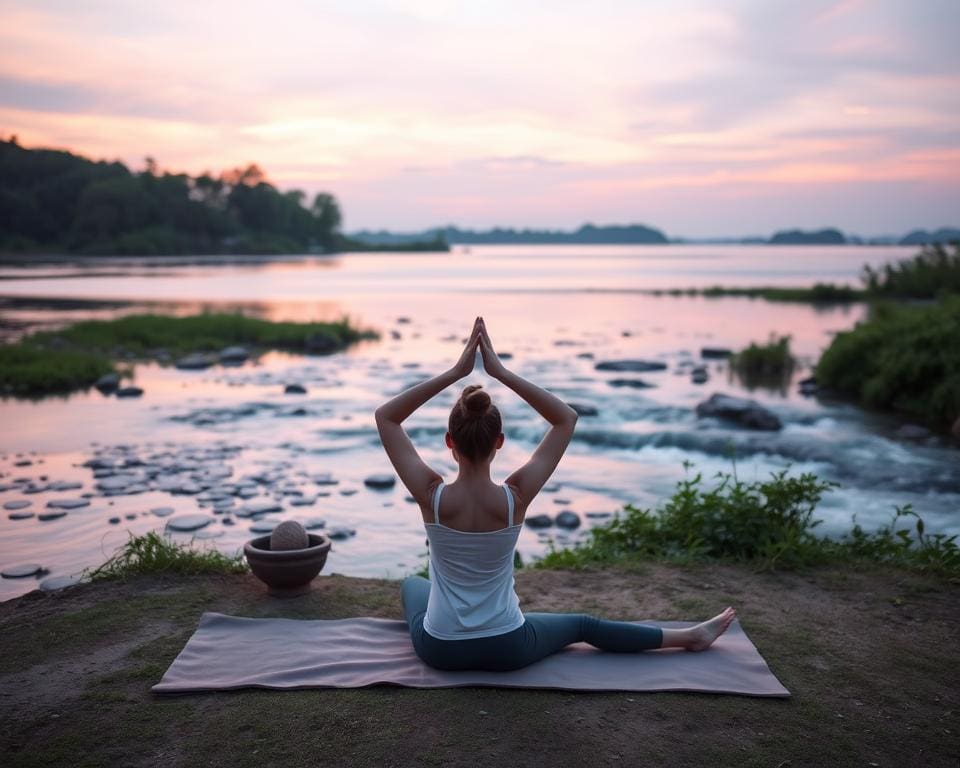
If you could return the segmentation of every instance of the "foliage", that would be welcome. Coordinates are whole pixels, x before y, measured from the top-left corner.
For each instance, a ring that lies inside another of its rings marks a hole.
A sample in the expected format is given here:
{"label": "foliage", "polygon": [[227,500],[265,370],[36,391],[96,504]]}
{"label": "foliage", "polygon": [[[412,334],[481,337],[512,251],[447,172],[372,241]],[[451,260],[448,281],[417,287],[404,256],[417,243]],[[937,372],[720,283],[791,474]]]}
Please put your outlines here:
{"label": "foliage", "polygon": [[44,393],[66,393],[89,385],[105,374],[113,370],[113,366],[109,359],[99,354],[75,350],[55,349],[42,349],[26,344],[0,345],[0,393],[23,397]]}
{"label": "foliage", "polygon": [[769,343],[762,345],[754,343],[732,356],[730,361],[731,369],[737,373],[747,387],[766,386],[783,387],[788,381],[795,365],[795,361],[790,351],[790,335],[778,338],[771,336]]}
{"label": "foliage", "polygon": [[342,219],[335,197],[319,192],[307,208],[303,191],[281,192],[267,181],[264,172],[255,165],[226,171],[215,177],[208,173],[195,177],[184,174],[159,173],[155,161],[149,158],[144,172],[132,173],[123,163],[94,162],[68,152],[22,148],[14,139],[0,142],[0,249],[12,252],[64,252],[95,255],[143,255],[249,253],[280,253],[334,250]]}
{"label": "foliage", "polygon": [[773,302],[788,302],[822,304],[840,304],[861,301],[865,298],[867,292],[845,285],[838,285],[831,283],[817,283],[812,287],[734,287],[714,286],[705,288],[675,289],[656,289],[650,292],[654,295],[689,296],[699,295],[709,298],[738,297],[757,298]]}
{"label": "foliage", "polygon": [[[706,490],[700,473],[679,482],[675,493],[654,512],[627,504],[621,514],[605,525],[591,529],[585,542],[571,549],[552,549],[535,566],[543,568],[579,568],[650,558],[665,558],[677,560],[714,559],[751,563],[762,569],[793,568],[834,561],[859,560],[893,564],[960,578],[960,551],[955,536],[924,535],[923,522],[910,507],[898,508],[891,525],[869,534],[856,524],[845,538],[837,539],[816,536],[815,528],[822,522],[812,516],[824,493],[837,486],[808,473],[793,478],[785,469],[765,481],[743,482],[734,474],[718,473],[715,486]],[[916,518],[916,536],[908,529],[896,529],[897,522],[904,517]]]}
{"label": "foliage", "polygon": [[938,428],[948,428],[960,415],[960,345],[957,341],[960,324],[960,296],[952,296],[935,305],[919,306],[874,305],[868,319],[850,331],[837,334],[817,364],[816,373],[819,383],[856,398],[868,406],[895,409]]}
{"label": "foliage", "polygon": [[885,265],[879,269],[874,269],[867,265],[863,267],[862,279],[869,293],[876,298],[931,299],[950,293],[960,293],[960,242],[954,242],[952,255],[947,247],[939,243],[926,246],[911,259]]}
{"label": "foliage", "polygon": [[179,544],[152,530],[143,536],[130,535],[128,542],[116,551],[112,557],[95,569],[84,569],[84,575],[92,581],[123,580],[132,576],[146,574],[163,574],[190,575],[220,573],[225,574],[240,574],[249,571],[242,551],[232,556],[227,556],[215,549],[195,550],[188,544]]}
{"label": "foliage", "polygon": [[0,345],[0,392],[22,396],[36,396],[58,392],[65,392],[92,385],[103,374],[113,370],[111,360],[118,357],[150,358],[162,351],[172,356],[193,352],[215,351],[231,345],[244,345],[252,349],[282,349],[300,353],[314,351],[333,352],[359,340],[377,337],[374,332],[355,328],[346,317],[336,322],[297,323],[268,321],[236,314],[209,313],[182,317],[154,315],[134,315],[108,320],[84,321],[56,331],[41,331],[25,337],[15,344]]}

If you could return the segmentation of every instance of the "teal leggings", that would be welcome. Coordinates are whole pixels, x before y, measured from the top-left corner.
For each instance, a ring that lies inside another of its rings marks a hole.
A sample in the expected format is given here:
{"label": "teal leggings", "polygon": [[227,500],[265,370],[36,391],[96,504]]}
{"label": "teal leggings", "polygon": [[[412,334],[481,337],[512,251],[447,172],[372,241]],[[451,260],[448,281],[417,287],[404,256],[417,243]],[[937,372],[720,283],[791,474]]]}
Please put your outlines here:
{"label": "teal leggings", "polygon": [[415,651],[420,659],[433,668],[450,671],[463,670],[507,671],[521,668],[552,654],[572,643],[584,641],[604,651],[626,653],[660,648],[662,643],[662,630],[658,627],[601,619],[585,614],[525,613],[525,624],[515,630],[495,636],[460,640],[446,640],[435,638],[426,632],[423,626],[431,583],[421,576],[410,576],[402,582],[401,593],[404,611]]}

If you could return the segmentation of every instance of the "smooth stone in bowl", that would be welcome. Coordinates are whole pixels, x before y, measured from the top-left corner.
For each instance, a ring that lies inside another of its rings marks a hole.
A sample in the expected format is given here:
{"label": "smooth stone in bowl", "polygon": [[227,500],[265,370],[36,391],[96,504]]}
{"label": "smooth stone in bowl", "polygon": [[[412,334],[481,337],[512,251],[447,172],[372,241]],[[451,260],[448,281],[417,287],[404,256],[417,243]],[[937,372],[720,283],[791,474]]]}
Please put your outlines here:
{"label": "smooth stone in bowl", "polygon": [[299,522],[293,520],[289,520],[281,523],[274,528],[271,534],[270,543],[270,547],[271,551],[279,551],[301,549],[306,548],[309,544],[309,538],[307,532]]}
{"label": "smooth stone in bowl", "polygon": [[253,573],[266,584],[270,595],[280,597],[288,597],[307,593],[310,589],[310,582],[321,572],[331,546],[331,539],[321,534],[308,534],[308,545],[305,549],[274,551],[270,550],[270,536],[262,536],[246,542],[244,546],[244,554]]}

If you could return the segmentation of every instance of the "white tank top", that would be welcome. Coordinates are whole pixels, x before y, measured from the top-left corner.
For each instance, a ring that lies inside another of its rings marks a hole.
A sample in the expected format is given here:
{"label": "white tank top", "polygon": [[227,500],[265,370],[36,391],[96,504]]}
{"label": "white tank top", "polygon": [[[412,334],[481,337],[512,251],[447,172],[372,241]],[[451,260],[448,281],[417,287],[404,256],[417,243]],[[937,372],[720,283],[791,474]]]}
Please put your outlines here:
{"label": "white tank top", "polygon": [[437,488],[433,499],[434,523],[425,524],[429,545],[429,569],[431,585],[423,628],[434,638],[452,640],[494,636],[512,631],[523,625],[524,619],[515,590],[513,567],[515,547],[522,525],[513,523],[514,501],[512,493],[506,486],[502,486],[508,499],[508,527],[488,532],[464,532],[442,525],[439,520],[440,495],[444,486],[442,481]]}

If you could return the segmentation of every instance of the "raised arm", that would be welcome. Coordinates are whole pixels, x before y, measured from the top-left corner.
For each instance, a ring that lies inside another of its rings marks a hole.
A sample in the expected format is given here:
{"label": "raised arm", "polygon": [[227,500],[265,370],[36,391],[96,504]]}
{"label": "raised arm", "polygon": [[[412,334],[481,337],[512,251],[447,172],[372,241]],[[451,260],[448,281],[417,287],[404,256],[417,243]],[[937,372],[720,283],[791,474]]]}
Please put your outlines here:
{"label": "raised arm", "polygon": [[480,318],[477,318],[469,339],[458,362],[449,370],[406,390],[376,409],[375,419],[382,444],[399,477],[414,498],[423,506],[429,507],[428,488],[442,477],[424,462],[401,425],[414,411],[447,387],[471,373],[474,369],[480,334]]}
{"label": "raised arm", "polygon": [[480,349],[487,373],[509,387],[538,412],[551,426],[527,462],[508,477],[505,482],[518,490],[522,507],[526,508],[551,476],[563,455],[572,437],[578,416],[572,408],[549,392],[505,368],[494,349],[485,325],[481,317]]}

